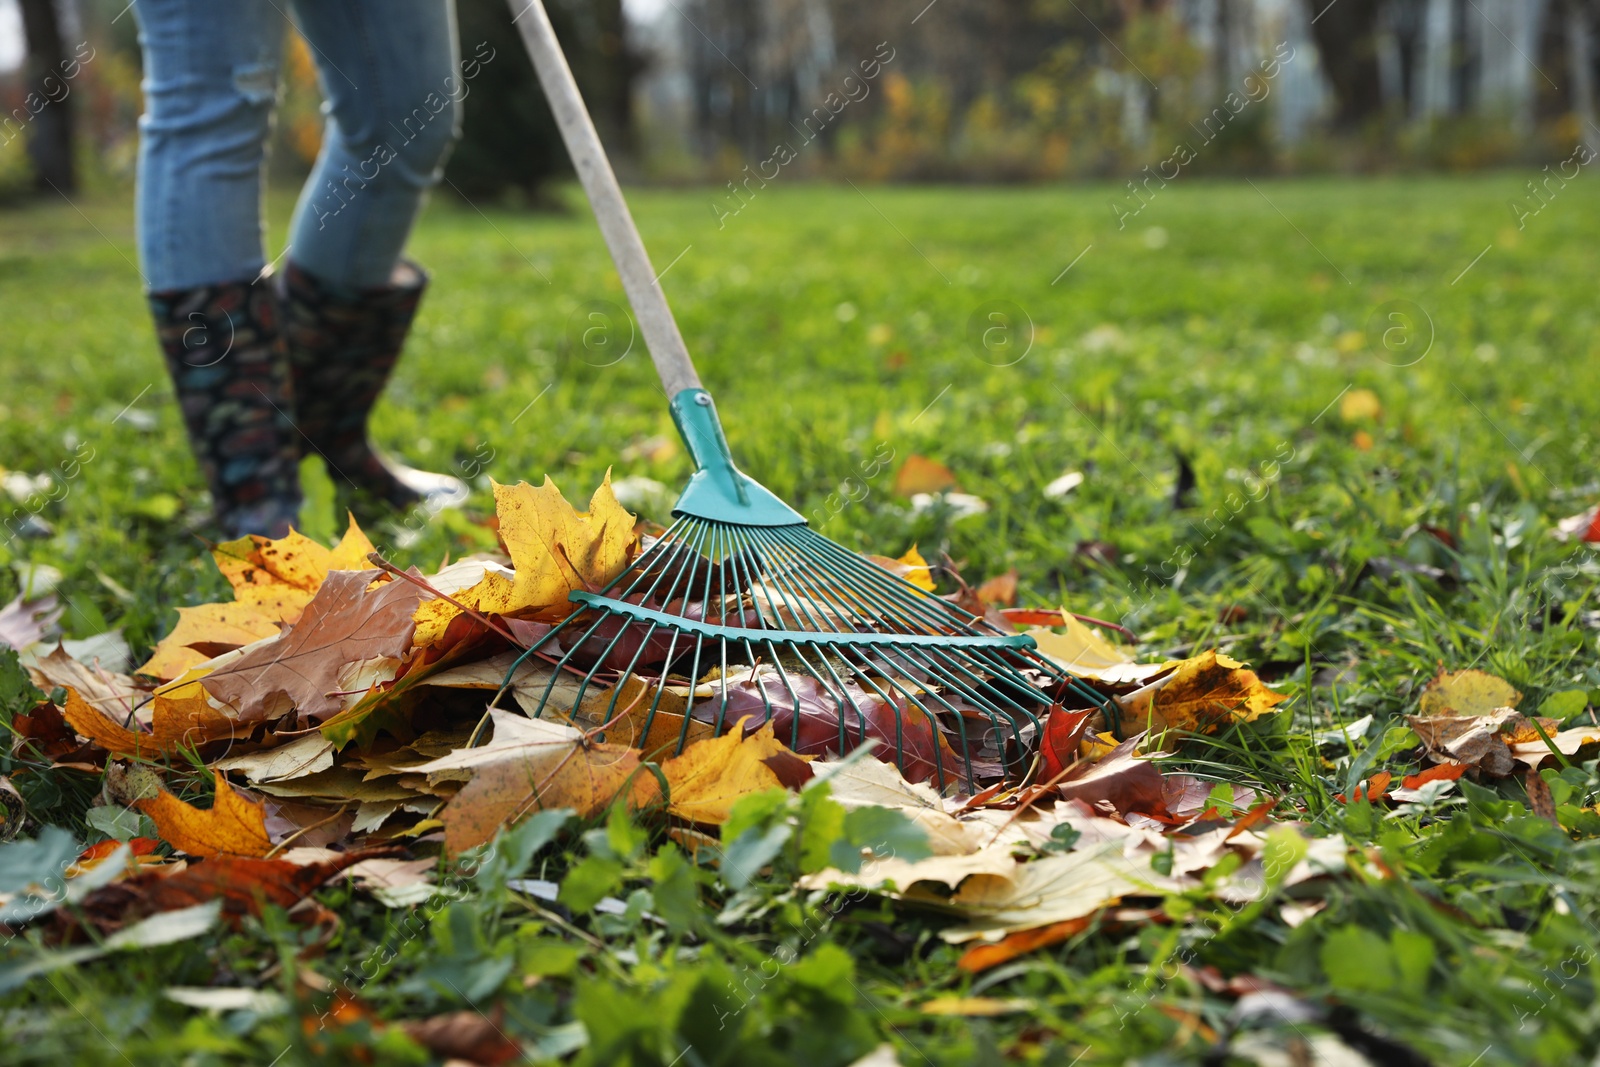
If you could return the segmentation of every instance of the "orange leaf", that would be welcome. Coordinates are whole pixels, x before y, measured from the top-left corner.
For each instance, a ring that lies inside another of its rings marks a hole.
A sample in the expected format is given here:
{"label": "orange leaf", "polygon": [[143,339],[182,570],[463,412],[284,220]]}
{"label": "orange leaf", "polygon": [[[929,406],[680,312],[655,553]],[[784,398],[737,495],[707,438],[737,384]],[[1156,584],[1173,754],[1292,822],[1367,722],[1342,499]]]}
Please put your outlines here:
{"label": "orange leaf", "polygon": [[163,747],[153,735],[138,732],[123,725],[83,700],[75,688],[67,688],[63,716],[77,733],[117,756],[147,757],[162,753]]}
{"label": "orange leaf", "polygon": [[254,857],[264,856],[273,848],[265,827],[265,811],[260,803],[248,801],[233,790],[221,772],[215,774],[215,799],[211,809],[197,809],[164,790],[154,797],[138,801],[136,806],[154,821],[161,838],[183,852],[199,857],[222,855]]}
{"label": "orange leaf", "polygon": [[958,484],[953,472],[944,465],[920,455],[913,454],[908,457],[895,476],[894,493],[899,496],[909,497],[919,493],[933,493],[957,488]]}
{"label": "orange leaf", "polygon": [[1465,763],[1441,763],[1419,773],[1407,776],[1402,781],[1402,787],[1406,789],[1417,789],[1431,781],[1444,780],[1456,780],[1463,776],[1470,767]]}
{"label": "orange leaf", "polygon": [[977,588],[976,595],[984,604],[999,607],[1010,606],[1016,602],[1018,587],[1018,572],[1013,568],[1005,573],[987,580]]}
{"label": "orange leaf", "polygon": [[981,943],[966,951],[957,962],[958,968],[974,974],[1043,948],[1063,942],[1087,929],[1093,920],[1093,916],[1084,916],[1010,934],[997,943]]}
{"label": "orange leaf", "polygon": [[182,746],[196,746],[211,740],[233,737],[235,730],[235,721],[212,705],[207,692],[199,682],[204,672],[192,672],[156,689],[152,699],[152,727],[155,739],[169,750]]}

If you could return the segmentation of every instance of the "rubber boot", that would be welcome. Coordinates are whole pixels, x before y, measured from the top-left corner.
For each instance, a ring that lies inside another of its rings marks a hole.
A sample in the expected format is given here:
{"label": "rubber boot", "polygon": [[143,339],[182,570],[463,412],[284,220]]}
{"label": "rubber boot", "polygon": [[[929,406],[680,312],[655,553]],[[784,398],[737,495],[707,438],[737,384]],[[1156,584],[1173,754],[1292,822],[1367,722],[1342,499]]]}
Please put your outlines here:
{"label": "rubber boot", "polygon": [[281,332],[276,298],[271,280],[260,278],[173,291],[150,292],[148,298],[169,374],[173,381],[188,437],[212,497],[216,523],[228,540],[252,533],[276,537],[286,536],[301,507],[291,374]]}
{"label": "rubber boot", "polygon": [[396,268],[388,287],[363,290],[342,290],[325,283],[291,261],[286,267],[280,286],[290,364],[298,404],[297,419],[305,452],[322,456],[342,504],[364,522],[420,504],[434,511],[466,502],[467,485],[452,476],[416,470],[381,454],[371,443],[368,428],[369,415],[391,377],[429,279],[424,270],[404,260]]}

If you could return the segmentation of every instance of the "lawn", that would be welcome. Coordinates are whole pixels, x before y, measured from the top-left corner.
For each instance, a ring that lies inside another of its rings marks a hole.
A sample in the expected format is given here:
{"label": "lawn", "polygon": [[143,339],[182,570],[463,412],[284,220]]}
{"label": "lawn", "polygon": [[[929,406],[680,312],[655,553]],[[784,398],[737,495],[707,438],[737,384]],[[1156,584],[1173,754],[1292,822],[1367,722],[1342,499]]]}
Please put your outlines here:
{"label": "lawn", "polygon": [[[1220,647],[1293,697],[1278,724],[1188,753],[1199,772],[1271,790],[1319,834],[1341,834],[1368,852],[1326,894],[1327,908],[1292,927],[1274,906],[1228,907],[1203,894],[1168,905],[1169,921],[1085,933],[975,978],[959,970],[932,917],[872,904],[834,916],[820,939],[799,934],[822,906],[776,881],[754,894],[743,917],[683,946],[650,926],[531,913],[487,882],[440,906],[428,937],[406,936],[397,913],[327,890],[347,925],[319,958],[295,959],[302,931],[282,921],[57,973],[4,996],[5,1062],[345,1062],[365,1042],[387,1063],[415,1048],[362,1022],[326,1033],[268,1009],[212,1015],[161,998],[167,985],[247,984],[303,997],[297,967],[336,977],[387,943],[394,957],[358,993],[381,1018],[498,1002],[500,1024],[553,1053],[573,1045],[575,1016],[589,1024],[593,1063],[759,1063],[847,1064],[887,1039],[909,1063],[1198,1062],[1230,1026],[1262,1029],[1275,1044],[1333,1029],[1377,1058],[1401,1044],[1440,1064],[1586,1063],[1600,1048],[1595,992],[1600,880],[1592,811],[1600,786],[1592,761],[1548,772],[1561,826],[1532,814],[1520,778],[1460,789],[1393,809],[1336,800],[1371,772],[1417,766],[1405,717],[1436,670],[1478,667],[1513,683],[1527,712],[1574,689],[1600,704],[1594,553],[1551,531],[1600,499],[1592,458],[1600,408],[1593,279],[1600,270],[1600,189],[1576,182],[1521,227],[1508,207],[1527,174],[1460,178],[1173,183],[1118,230],[1111,185],[1005,189],[772,185],[719,223],[715,190],[641,191],[633,199],[640,226],[741,465],[850,548],[947,555],[972,584],[1015,567],[1024,606],[1065,607],[1133,629],[1145,659]],[[34,563],[59,569],[69,638],[120,628],[139,657],[172,626],[177,606],[218,599],[224,589],[197,535],[204,506],[144,310],[125,197],[0,214],[0,467],[30,475],[76,465],[36,515],[28,533],[0,545],[0,596],[9,600]],[[408,357],[375,420],[378,440],[416,463],[482,473],[472,508],[424,527],[369,530],[383,552],[402,566],[493,548],[488,483],[551,478],[576,499],[610,473],[677,486],[689,473],[641,341],[629,347],[619,284],[586,210],[559,217],[483,211],[440,197],[428,208],[411,250],[435,275]],[[986,512],[915,508],[895,492],[895,472],[913,454],[945,464]],[[715,1024],[733,985],[783,943],[800,952],[726,1029]],[[1292,989],[1318,1012],[1239,1016],[1236,975]],[[81,819],[90,794],[80,778],[30,795],[37,813],[92,841]],[[932,997],[976,995],[1026,1000],[1026,1010],[971,1020],[921,1013]],[[334,534],[328,484],[313,479],[308,533]],[[1319,745],[1310,735],[1369,716],[1363,738]],[[1069,471],[1084,477],[1065,495],[1043,490]],[[561,855],[531,875],[560,881]],[[276,236],[290,200],[273,196]]]}

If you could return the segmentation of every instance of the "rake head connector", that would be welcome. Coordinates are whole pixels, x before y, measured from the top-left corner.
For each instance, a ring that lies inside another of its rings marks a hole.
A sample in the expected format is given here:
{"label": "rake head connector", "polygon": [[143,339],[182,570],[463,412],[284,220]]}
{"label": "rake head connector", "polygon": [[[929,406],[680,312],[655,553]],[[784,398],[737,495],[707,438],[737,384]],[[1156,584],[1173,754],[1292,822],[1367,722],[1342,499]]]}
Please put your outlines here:
{"label": "rake head connector", "polygon": [[1098,706],[1104,700],[1038,652],[1032,637],[1003,631],[810,530],[800,515],[734,466],[708,392],[687,388],[672,400],[674,417],[698,469],[674,508],[675,521],[602,591],[570,594],[578,609],[528,650],[555,666],[537,709],[556,707],[592,722],[633,724],[636,744],[679,750],[695,736],[720,732],[751,716],[753,727],[772,721],[778,738],[799,753],[844,753],[873,738],[889,750],[907,778],[938,783],[1016,780],[1028,771],[1045,714],[1055,705]]}

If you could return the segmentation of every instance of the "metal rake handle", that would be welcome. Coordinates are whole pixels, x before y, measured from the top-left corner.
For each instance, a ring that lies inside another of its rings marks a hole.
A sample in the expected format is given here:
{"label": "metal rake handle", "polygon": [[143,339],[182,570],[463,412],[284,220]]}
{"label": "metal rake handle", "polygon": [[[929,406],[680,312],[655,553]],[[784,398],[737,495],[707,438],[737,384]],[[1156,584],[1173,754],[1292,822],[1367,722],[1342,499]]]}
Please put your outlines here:
{"label": "metal rake handle", "polygon": [[698,389],[702,385],[669,307],[613,171],[541,0],[509,0],[510,8],[582,186],[590,202],[653,361],[669,399],[688,389]]}

